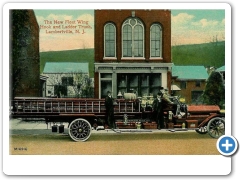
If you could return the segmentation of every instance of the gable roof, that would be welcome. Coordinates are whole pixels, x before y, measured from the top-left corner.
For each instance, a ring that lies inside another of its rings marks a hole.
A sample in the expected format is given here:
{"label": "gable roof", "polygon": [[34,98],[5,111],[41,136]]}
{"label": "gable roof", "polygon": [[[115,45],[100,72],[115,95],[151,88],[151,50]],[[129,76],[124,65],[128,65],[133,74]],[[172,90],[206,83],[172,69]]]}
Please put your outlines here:
{"label": "gable roof", "polygon": [[173,66],[172,69],[172,75],[173,77],[177,77],[177,79],[184,80],[206,80],[208,78],[208,74],[204,66]]}
{"label": "gable roof", "polygon": [[53,73],[89,73],[89,70],[88,63],[84,63],[70,62],[47,62],[45,65],[43,72],[44,74]]}

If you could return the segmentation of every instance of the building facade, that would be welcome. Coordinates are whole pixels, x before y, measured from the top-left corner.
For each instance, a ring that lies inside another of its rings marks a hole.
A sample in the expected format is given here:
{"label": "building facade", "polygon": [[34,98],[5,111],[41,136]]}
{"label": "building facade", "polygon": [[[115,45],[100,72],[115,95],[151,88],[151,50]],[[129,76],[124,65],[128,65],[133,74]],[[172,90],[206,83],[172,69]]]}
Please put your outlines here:
{"label": "building facade", "polygon": [[94,76],[95,82],[94,86],[95,90],[95,98],[104,98],[108,91],[112,91],[113,97],[116,98],[118,94],[133,92],[137,94],[137,96],[147,96],[151,95],[155,96],[161,86],[167,89],[171,90],[171,69],[172,65],[171,60],[171,10],[95,10],[95,74]]}
{"label": "building facade", "polygon": [[172,95],[177,96],[179,96],[185,100],[185,103],[190,104],[202,104],[202,95],[206,85],[206,81],[208,77],[208,74],[204,66],[173,66],[172,69],[172,87],[179,87],[180,89],[181,90],[177,89],[176,91],[172,90]]}

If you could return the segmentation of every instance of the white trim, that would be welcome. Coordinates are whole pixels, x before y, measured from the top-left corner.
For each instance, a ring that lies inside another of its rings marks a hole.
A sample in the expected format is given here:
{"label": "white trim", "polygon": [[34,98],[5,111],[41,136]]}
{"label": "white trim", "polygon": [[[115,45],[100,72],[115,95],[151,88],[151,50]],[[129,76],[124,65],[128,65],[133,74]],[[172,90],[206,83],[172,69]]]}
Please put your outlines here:
{"label": "white trim", "polygon": [[161,83],[162,87],[164,87],[166,90],[167,88],[167,80],[168,82],[167,77],[167,71],[165,72],[161,72],[161,81],[162,85]]}
{"label": "white trim", "polygon": [[[115,57],[104,57],[103,60],[117,60],[117,58]],[[104,51],[105,53],[105,50]]]}
{"label": "white trim", "polygon": [[150,57],[149,60],[163,60],[163,57]]}
{"label": "white trim", "polygon": [[101,99],[101,73],[99,71],[99,79],[98,77],[99,81],[99,89],[98,93],[99,95],[99,99]]}
{"label": "white trim", "polygon": [[[161,67],[165,67],[169,69],[173,66],[173,63],[94,63],[95,68],[95,72],[96,72],[96,68],[103,67],[155,67],[153,68]],[[127,59],[129,59],[128,57]],[[136,59],[138,59],[137,57]]]}
{"label": "white trim", "polygon": [[122,57],[121,60],[146,60],[145,57]]}

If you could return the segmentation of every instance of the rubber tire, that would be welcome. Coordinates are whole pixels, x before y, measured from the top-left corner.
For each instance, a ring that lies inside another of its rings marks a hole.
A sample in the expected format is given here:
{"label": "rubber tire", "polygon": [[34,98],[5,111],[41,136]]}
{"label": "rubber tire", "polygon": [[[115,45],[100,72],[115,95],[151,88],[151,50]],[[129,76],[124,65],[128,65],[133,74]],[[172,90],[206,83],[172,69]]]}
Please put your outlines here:
{"label": "rubber tire", "polygon": [[207,126],[204,126],[200,127],[200,128],[195,130],[197,133],[202,134],[207,134],[208,133],[207,128]]}
{"label": "rubber tire", "polygon": [[79,142],[77,141],[82,141],[82,142],[86,141],[90,137],[91,133],[92,130],[91,125],[87,120],[80,118],[78,119],[76,119],[71,122],[69,126],[69,135],[73,140]]}
{"label": "rubber tire", "polygon": [[219,117],[216,117],[212,119],[208,122],[207,129],[209,135],[214,138],[218,138],[225,134],[225,120],[223,118]]}

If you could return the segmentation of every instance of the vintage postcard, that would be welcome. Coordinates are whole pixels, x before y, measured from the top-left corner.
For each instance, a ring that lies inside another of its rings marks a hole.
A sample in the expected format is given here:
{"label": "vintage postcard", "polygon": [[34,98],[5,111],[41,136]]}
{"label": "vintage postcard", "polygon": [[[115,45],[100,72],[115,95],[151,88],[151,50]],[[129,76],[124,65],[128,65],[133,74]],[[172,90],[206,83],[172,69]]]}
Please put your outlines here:
{"label": "vintage postcard", "polygon": [[9,105],[5,114],[9,121],[4,120],[4,161],[4,173],[8,175],[171,175],[228,175],[231,171],[231,158],[227,158],[237,150],[237,140],[231,136],[231,65],[231,7],[225,3],[190,3],[186,4],[176,3],[58,3],[54,4],[28,3],[9,3],[4,6],[4,43],[9,44],[3,50],[9,77],[7,95],[3,97]]}

